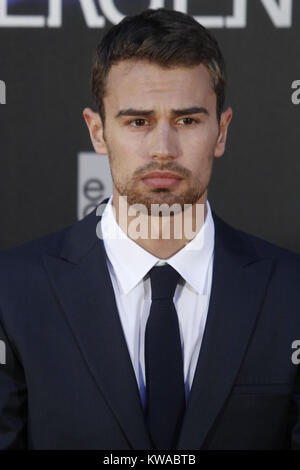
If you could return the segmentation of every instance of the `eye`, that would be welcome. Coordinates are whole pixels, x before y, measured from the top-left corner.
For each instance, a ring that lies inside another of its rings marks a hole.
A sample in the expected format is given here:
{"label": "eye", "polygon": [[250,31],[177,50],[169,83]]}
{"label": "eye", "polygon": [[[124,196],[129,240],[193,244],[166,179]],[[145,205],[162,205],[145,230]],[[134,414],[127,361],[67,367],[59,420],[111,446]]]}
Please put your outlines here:
{"label": "eye", "polygon": [[[142,118],[138,118],[138,119],[131,120],[127,123],[131,125],[133,124],[131,123],[135,123],[133,126],[134,127],[143,127],[143,124],[144,122],[145,124],[146,120]],[[139,125],[141,123],[142,123],[142,125]],[[139,123],[138,125],[137,122],[138,123]]]}
{"label": "eye", "polygon": [[195,123],[196,124],[199,122],[195,119],[190,117],[183,117],[185,118],[181,118],[180,121],[183,120],[185,120],[187,125],[190,125]]}

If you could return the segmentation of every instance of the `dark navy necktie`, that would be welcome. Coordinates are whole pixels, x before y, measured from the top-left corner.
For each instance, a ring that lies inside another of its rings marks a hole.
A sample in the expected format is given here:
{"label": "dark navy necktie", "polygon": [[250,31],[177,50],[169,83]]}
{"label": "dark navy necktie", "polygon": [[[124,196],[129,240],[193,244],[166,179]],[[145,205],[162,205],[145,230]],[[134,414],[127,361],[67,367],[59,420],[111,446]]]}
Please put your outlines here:
{"label": "dark navy necktie", "polygon": [[145,335],[145,364],[146,386],[146,406],[145,413],[148,430],[154,447],[162,450],[175,449],[185,410],[185,396],[183,362],[177,313],[174,305],[173,298],[180,275],[174,268],[168,265],[156,266],[149,271],[151,283],[152,299],[149,316],[147,321]]}

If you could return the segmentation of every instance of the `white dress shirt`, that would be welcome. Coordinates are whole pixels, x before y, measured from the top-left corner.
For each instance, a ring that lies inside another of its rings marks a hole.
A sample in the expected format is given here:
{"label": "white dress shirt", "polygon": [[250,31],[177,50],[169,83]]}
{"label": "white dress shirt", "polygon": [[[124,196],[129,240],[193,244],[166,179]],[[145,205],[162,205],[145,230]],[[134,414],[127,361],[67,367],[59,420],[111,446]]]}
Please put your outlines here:
{"label": "white dress shirt", "polygon": [[[144,345],[145,329],[151,305],[151,289],[150,276],[146,274],[155,265],[165,264],[166,260],[161,260],[137,244],[133,239],[129,238],[117,223],[113,210],[111,196],[103,212],[101,222],[102,235],[107,257],[107,264],[112,282],[119,314],[124,334],[134,370],[143,407],[145,407],[145,374]],[[173,299],[178,317],[183,358],[186,403],[188,399],[197,363],[206,321],[211,289],[214,248],[214,224],[209,202],[207,200],[207,212],[204,223],[195,237],[179,251],[167,259],[168,264],[178,271],[182,278],[177,285]]]}

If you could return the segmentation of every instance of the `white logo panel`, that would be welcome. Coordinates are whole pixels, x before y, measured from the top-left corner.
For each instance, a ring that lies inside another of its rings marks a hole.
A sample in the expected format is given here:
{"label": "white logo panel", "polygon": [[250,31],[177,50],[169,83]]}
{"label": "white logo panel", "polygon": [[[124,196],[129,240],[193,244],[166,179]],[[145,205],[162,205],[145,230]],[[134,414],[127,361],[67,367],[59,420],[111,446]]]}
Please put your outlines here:
{"label": "white logo panel", "polygon": [[108,156],[104,155],[99,155],[93,152],[80,152],[78,155],[78,189],[77,196],[78,194],[77,215],[78,219],[80,220],[97,207],[102,200],[112,195],[112,181]]}

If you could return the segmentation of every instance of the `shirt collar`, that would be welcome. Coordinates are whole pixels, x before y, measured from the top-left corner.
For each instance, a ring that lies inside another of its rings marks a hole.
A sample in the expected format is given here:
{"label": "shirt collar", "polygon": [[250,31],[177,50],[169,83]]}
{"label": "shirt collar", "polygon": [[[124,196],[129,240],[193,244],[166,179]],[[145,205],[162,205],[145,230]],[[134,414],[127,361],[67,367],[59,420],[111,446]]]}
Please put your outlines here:
{"label": "shirt collar", "polygon": [[125,295],[138,284],[154,265],[159,265],[167,263],[177,270],[184,280],[190,284],[199,294],[203,294],[204,286],[209,262],[214,250],[214,239],[215,229],[209,201],[207,199],[207,213],[204,223],[198,233],[191,241],[175,254],[166,260],[158,258],[140,246],[133,240],[127,236],[117,223],[114,213],[112,203],[113,196],[111,196],[103,212],[101,222],[102,235],[106,253],[113,268],[121,289]]}

